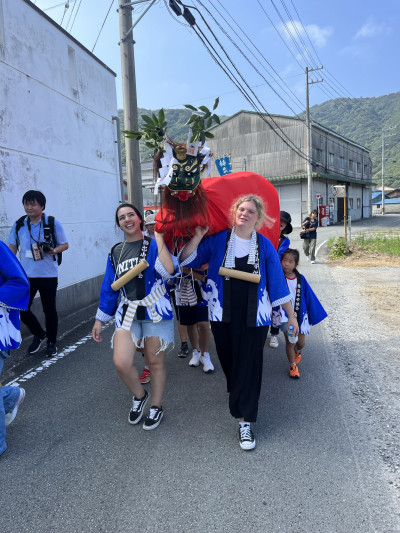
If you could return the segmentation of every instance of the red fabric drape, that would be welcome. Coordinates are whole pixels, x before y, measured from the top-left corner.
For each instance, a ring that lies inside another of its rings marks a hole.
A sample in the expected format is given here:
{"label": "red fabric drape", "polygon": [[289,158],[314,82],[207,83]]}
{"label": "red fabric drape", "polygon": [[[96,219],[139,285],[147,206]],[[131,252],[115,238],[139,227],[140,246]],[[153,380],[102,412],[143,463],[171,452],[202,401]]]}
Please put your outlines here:
{"label": "red fabric drape", "polygon": [[[270,240],[275,248],[277,248],[280,234],[280,207],[277,191],[269,181],[260,175],[250,172],[238,172],[223,176],[204,179],[202,185],[206,193],[208,205],[207,223],[209,227],[209,234],[213,234],[229,228],[232,224],[230,217],[230,209],[236,199],[247,194],[254,194],[259,196],[263,199],[266,215],[264,224],[258,231]],[[175,214],[163,207],[156,215],[156,231],[165,233],[165,241],[171,247],[174,240],[182,235],[181,224],[176,221]],[[195,227],[204,223],[203,219],[194,213],[192,217],[184,223],[191,235]]]}

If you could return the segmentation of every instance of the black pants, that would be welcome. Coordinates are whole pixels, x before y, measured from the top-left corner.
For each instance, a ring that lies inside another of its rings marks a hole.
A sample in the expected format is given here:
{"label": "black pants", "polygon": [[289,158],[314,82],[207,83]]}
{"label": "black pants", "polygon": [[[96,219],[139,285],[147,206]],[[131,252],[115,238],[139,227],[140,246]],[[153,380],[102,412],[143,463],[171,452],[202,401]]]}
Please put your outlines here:
{"label": "black pants", "polygon": [[245,324],[216,322],[211,321],[211,326],[219,359],[227,381],[227,390],[229,394],[229,407],[231,415],[236,418],[242,418],[248,422],[255,422],[258,414],[258,403],[261,389],[263,361],[263,350],[269,327],[265,326],[248,328]]}
{"label": "black pants", "polygon": [[[28,328],[33,335],[42,338],[46,336],[51,344],[56,342],[58,326],[58,319],[56,307],[56,294],[58,283],[58,277],[51,278],[29,278],[30,288],[29,306],[27,311],[21,311],[21,320]],[[30,311],[32,303],[37,291],[39,291],[41,301],[45,317],[46,331],[43,329],[35,315]]]}

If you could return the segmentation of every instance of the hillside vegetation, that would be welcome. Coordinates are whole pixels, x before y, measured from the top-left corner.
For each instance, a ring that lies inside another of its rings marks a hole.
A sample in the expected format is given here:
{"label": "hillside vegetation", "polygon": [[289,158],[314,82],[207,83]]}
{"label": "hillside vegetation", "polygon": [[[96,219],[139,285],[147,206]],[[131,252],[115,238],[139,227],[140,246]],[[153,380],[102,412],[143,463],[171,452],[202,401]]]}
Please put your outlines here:
{"label": "hillside vegetation", "polygon": [[377,185],[381,185],[382,157],[382,129],[397,126],[397,128],[385,131],[385,185],[393,187],[400,187],[400,92],[378,97],[368,98],[341,98],[328,101],[322,104],[311,107],[310,112],[312,119],[362,145],[371,151],[371,156],[373,167],[373,180]]}
{"label": "hillside vegetation", "polygon": [[[373,180],[376,185],[381,185],[382,155],[382,129],[397,126],[397,128],[385,131],[385,185],[393,187],[400,187],[400,92],[378,97],[366,98],[341,98],[328,101],[310,108],[311,117],[314,121],[318,122],[370,150],[373,167]],[[168,125],[167,133],[173,139],[183,141],[187,140],[188,128],[185,124],[191,115],[191,111],[187,109],[165,109],[165,114]],[[151,161],[151,149],[147,148],[141,143],[141,154],[142,162]],[[138,111],[140,125],[142,123],[141,114],[151,115],[154,111],[141,108]],[[125,150],[124,137],[122,134],[122,160],[125,165]],[[121,128],[123,131],[123,112],[119,109],[119,114],[121,121]],[[228,117],[220,116],[221,120]]]}

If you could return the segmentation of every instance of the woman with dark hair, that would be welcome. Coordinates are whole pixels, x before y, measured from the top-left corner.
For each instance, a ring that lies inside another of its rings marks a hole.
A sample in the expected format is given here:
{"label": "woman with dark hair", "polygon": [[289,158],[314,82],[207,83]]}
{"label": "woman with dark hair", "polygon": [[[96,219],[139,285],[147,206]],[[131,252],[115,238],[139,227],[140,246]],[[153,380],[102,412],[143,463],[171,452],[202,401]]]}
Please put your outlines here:
{"label": "woman with dark hair", "polygon": [[231,415],[239,420],[239,443],[242,450],[252,450],[256,443],[250,424],[256,421],[262,379],[263,349],[271,320],[272,307],[281,305],[287,312],[289,323],[297,334],[298,326],[290,299],[290,294],[282,271],[277,253],[269,240],[255,230],[263,225],[265,215],[263,202],[260,197],[250,194],[235,201],[232,207],[232,215],[234,226],[231,230],[212,235],[201,240],[209,228],[196,227],[194,238],[183,248],[180,258],[182,266],[197,268],[209,263],[207,286],[209,317],[219,359],[226,378],[229,397],[229,407]]}
{"label": "woman with dark hair", "polygon": [[[164,282],[179,273],[178,261],[173,258],[164,242],[164,234],[155,233],[155,240],[143,235],[143,217],[135,206],[129,203],[118,206],[115,216],[117,226],[123,231],[125,238],[124,242],[114,245],[109,255],[105,274],[101,290],[100,302],[92,332],[93,339],[97,342],[102,342],[101,331],[102,323],[108,321],[115,315],[116,323],[116,330],[113,337],[113,359],[117,373],[133,394],[133,404],[127,421],[132,424],[138,424],[142,418],[149,395],[140,382],[138,372],[134,364],[136,349],[143,347],[146,361],[151,371],[151,390],[152,400],[149,414],[142,425],[145,430],[155,429],[160,423],[163,416],[162,401],[166,379],[166,371],[164,363],[164,353],[168,345],[173,342],[174,336],[173,314],[170,298],[166,291]],[[145,265],[144,260],[149,265],[117,290],[112,289],[112,283],[140,264]]]}

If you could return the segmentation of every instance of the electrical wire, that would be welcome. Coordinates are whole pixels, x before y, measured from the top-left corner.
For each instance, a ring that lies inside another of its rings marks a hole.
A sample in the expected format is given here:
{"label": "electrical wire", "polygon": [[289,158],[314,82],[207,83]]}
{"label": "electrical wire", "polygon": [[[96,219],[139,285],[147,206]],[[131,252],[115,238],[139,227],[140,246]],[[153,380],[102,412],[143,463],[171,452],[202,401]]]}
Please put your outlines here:
{"label": "electrical wire", "polygon": [[[274,131],[289,148],[302,158],[308,161],[308,157],[300,148],[296,146],[290,138],[263,106],[257,96],[243,77],[217,38],[200,11],[199,13],[201,18],[216,42],[223,52],[242,81],[241,82],[227,65],[202,31],[198,24],[192,27],[193,31],[199,38],[210,54],[213,59],[217,64],[226,74],[228,73],[231,80],[246,99],[252,106],[259,115]],[[254,96],[250,96],[243,85],[242,82],[252,94]]]}
{"label": "electrical wire", "polygon": [[69,7],[69,3],[67,1],[65,4],[64,11],[60,24],[61,27],[66,13]]}
{"label": "electrical wire", "polygon": [[200,0],[198,2],[202,7],[207,12],[217,25],[219,28],[235,47],[238,51],[253,68],[258,75],[263,79],[270,88],[282,101],[292,112],[295,116],[297,113],[287,102],[271,84],[261,73],[257,68],[244,53],[234,41],[221,24],[215,18],[210,12],[202,3]]}
{"label": "electrical wire", "polygon": [[110,5],[107,13],[102,24],[98,34],[96,40],[92,49],[92,54],[97,43],[101,33],[104,27],[106,21],[108,17],[112,7],[114,0],[111,0],[111,4]]}
{"label": "electrical wire", "polygon": [[82,3],[82,0],[80,0],[79,4],[77,9],[72,23],[69,29],[70,34],[71,33],[73,25],[74,25],[76,18]]}
{"label": "electrical wire", "polygon": [[[236,29],[229,23],[221,12],[212,4],[211,0],[209,2],[217,12],[219,16],[233,32],[231,33],[238,37],[241,42],[259,63],[282,91],[290,98],[295,105],[299,105],[300,109],[303,109],[304,105],[296,95],[291,90],[271,64],[265,57],[259,49],[242,28],[233,18],[223,5],[221,4],[220,0],[217,0],[222,9],[224,9],[235,25],[254,48],[269,67],[279,79],[286,88],[283,87],[276,78],[272,75],[246,43],[238,34]],[[292,111],[296,115],[297,113],[292,110],[288,104],[284,102]],[[240,51],[243,56],[243,52],[240,49]],[[289,91],[292,95],[291,97],[288,91]],[[248,58],[244,57],[247,61]]]}

